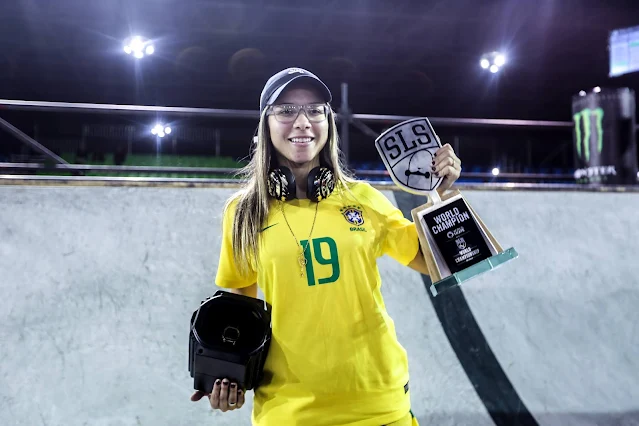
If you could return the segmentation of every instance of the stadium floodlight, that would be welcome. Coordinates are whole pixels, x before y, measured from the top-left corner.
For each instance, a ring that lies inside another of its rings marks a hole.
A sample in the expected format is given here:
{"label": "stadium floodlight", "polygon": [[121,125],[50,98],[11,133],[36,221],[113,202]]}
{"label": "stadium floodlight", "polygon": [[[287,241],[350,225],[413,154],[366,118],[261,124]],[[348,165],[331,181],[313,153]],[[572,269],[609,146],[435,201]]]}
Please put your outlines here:
{"label": "stadium floodlight", "polygon": [[161,124],[158,123],[152,128],[151,133],[161,138],[162,138],[171,133],[172,130],[170,126],[165,126]]}
{"label": "stadium floodlight", "polygon": [[484,69],[488,70],[494,74],[500,71],[500,70],[506,63],[506,56],[502,53],[495,51],[494,52],[490,52],[483,55],[480,60],[480,66]]}
{"label": "stadium floodlight", "polygon": [[139,59],[143,58],[148,55],[152,55],[155,51],[155,47],[152,41],[144,38],[140,36],[134,36],[125,40],[123,48],[124,52],[135,57]]}
{"label": "stadium floodlight", "polygon": [[496,167],[492,169],[492,173],[494,176],[498,176],[500,172],[499,168],[496,168]]}
{"label": "stadium floodlight", "polygon": [[598,86],[593,88],[593,92],[598,93],[602,92],[601,91],[601,88]]}

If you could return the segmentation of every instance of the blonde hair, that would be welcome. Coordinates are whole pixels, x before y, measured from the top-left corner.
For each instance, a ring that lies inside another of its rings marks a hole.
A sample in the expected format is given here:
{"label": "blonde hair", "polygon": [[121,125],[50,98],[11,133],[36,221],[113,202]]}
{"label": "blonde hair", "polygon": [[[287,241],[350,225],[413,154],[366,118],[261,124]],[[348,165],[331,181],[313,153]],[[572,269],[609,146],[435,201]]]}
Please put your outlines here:
{"label": "blonde hair", "polygon": [[[238,176],[245,180],[243,188],[231,197],[224,206],[225,213],[233,202],[237,202],[232,227],[232,236],[233,258],[239,272],[246,276],[251,270],[256,271],[258,266],[258,233],[262,228],[268,215],[271,199],[268,192],[268,173],[270,169],[272,158],[275,154],[270,135],[267,116],[268,107],[261,114],[258,130],[257,142],[253,147],[250,162],[238,172]],[[344,165],[339,146],[339,137],[333,111],[329,104],[329,113],[327,118],[329,125],[327,142],[319,154],[322,161],[332,169],[335,176],[335,187],[334,192],[349,189],[351,184],[357,182]]]}

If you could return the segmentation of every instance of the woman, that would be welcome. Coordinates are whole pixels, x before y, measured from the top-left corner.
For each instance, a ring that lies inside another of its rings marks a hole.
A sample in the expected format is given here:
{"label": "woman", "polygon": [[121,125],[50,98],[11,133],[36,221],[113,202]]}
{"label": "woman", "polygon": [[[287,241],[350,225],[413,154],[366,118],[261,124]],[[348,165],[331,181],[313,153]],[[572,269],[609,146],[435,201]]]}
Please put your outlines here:
{"label": "woman", "polygon": [[[380,290],[381,282],[375,259],[385,254],[423,274],[428,274],[415,227],[384,195],[367,183],[354,180],[340,162],[337,130],[330,104],[332,97],[328,88],[313,73],[292,67],[269,78],[262,93],[260,104],[261,117],[252,158],[246,169],[247,184],[224,206],[223,240],[215,284],[233,292],[256,297],[258,284],[272,308],[272,339],[264,370],[265,378],[254,394],[253,424],[262,426],[313,425],[401,426],[418,424],[411,414],[407,356],[396,336],[393,322],[386,311]],[[244,391],[226,379],[217,382],[209,398],[212,408],[224,411],[241,408],[245,400]],[[460,161],[447,144],[437,152],[433,171],[444,177],[439,192],[449,188],[460,175]],[[205,395],[197,391],[190,399],[197,401]]]}

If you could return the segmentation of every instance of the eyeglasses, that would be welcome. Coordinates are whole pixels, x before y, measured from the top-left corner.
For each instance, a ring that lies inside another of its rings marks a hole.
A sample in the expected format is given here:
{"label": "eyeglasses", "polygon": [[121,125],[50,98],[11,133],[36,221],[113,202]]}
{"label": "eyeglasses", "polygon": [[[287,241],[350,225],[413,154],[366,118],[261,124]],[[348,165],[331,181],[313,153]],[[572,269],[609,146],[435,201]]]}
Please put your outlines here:
{"label": "eyeglasses", "polygon": [[276,119],[279,122],[287,124],[294,122],[297,118],[302,109],[309,121],[314,123],[321,122],[327,119],[328,113],[328,105],[324,104],[295,105],[293,104],[283,104],[281,105],[277,105],[271,106],[268,115],[273,115]]}

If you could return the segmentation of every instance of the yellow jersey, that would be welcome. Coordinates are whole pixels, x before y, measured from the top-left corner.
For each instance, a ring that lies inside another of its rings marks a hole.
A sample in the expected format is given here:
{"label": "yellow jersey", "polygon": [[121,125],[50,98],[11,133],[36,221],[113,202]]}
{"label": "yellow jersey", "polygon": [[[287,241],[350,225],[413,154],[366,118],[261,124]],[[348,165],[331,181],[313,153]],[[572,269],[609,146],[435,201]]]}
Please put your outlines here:
{"label": "yellow jersey", "polygon": [[[388,314],[380,291],[382,283],[376,260],[386,254],[406,266],[418,253],[419,243],[416,228],[381,192],[364,182],[358,182],[349,189],[336,190],[319,204],[306,199],[283,202],[271,199],[268,217],[259,234],[259,268],[248,276],[241,276],[234,265],[231,233],[236,204],[231,203],[223,217],[223,238],[216,280],[218,286],[224,288],[241,288],[257,283],[272,308],[272,339],[264,370],[265,381],[255,390],[252,423],[258,426],[310,426],[319,425],[380,426],[405,418],[410,409],[409,379],[407,353],[397,340],[393,321]],[[305,249],[306,266],[299,265],[300,243]]]}

